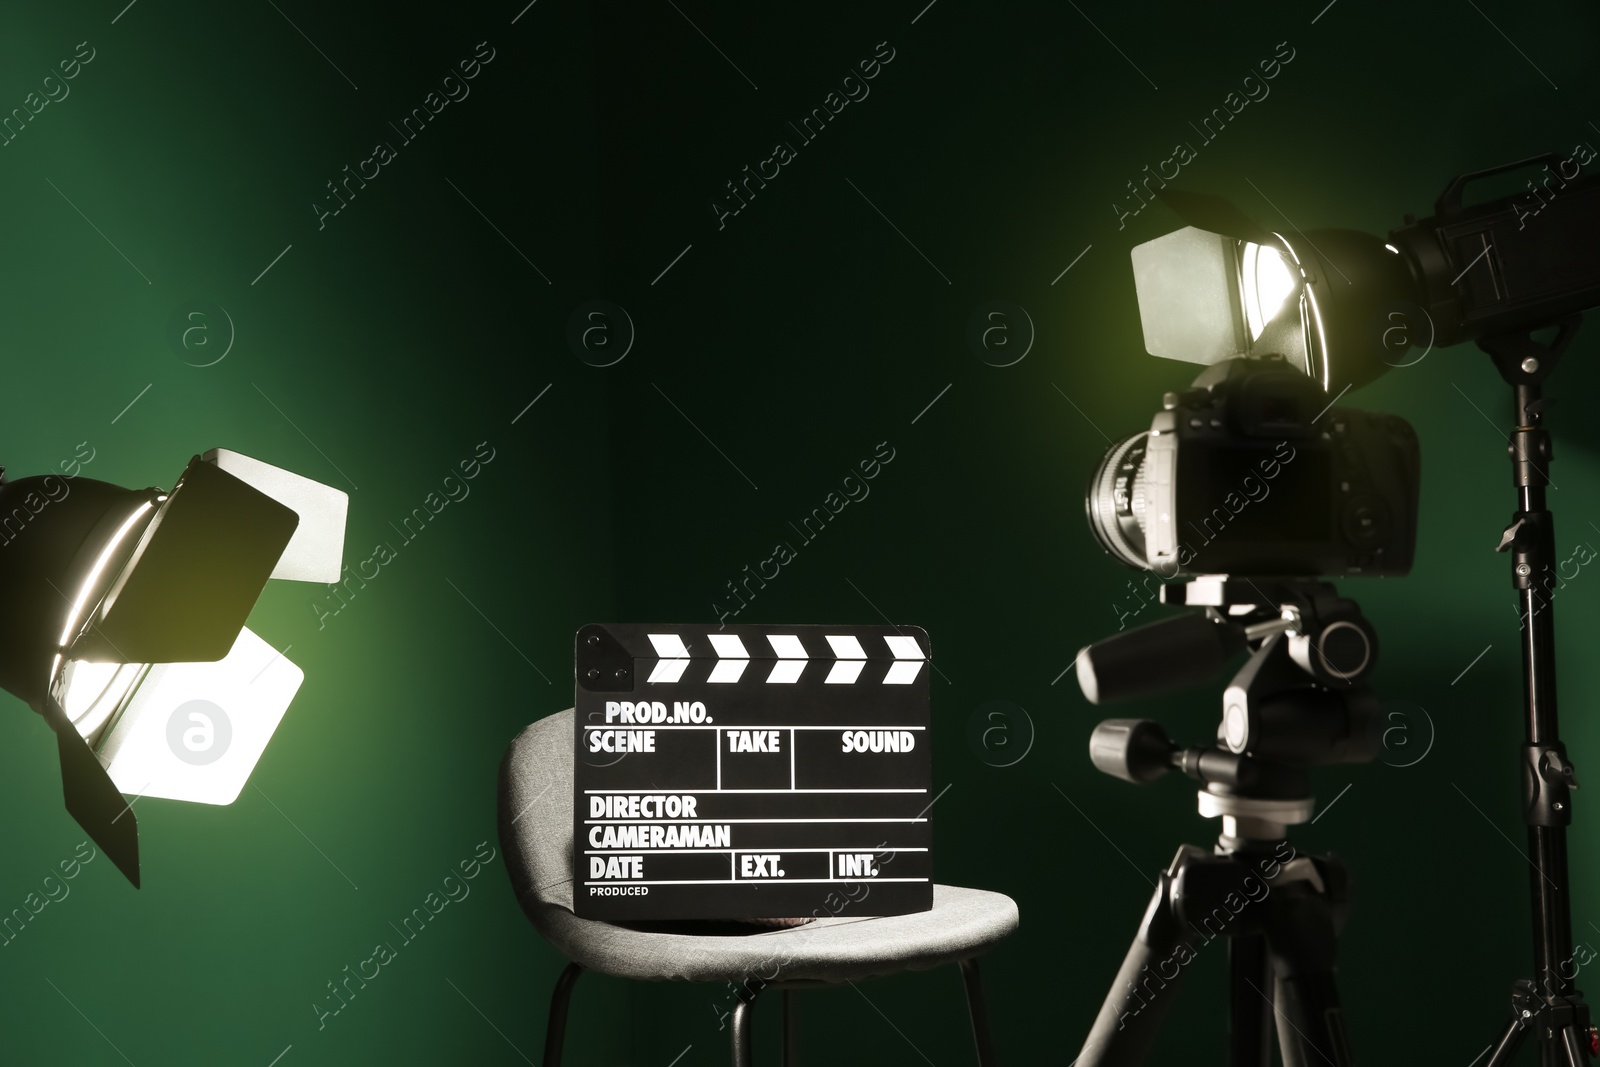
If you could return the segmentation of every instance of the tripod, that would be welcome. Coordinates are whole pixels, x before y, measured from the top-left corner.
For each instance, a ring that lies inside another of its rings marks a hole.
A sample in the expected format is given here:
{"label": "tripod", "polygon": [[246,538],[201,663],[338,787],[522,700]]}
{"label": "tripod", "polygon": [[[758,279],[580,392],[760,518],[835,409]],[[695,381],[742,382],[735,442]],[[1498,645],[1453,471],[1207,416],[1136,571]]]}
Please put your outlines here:
{"label": "tripod", "polygon": [[1582,1067],[1600,1052],[1600,1036],[1589,1022],[1588,1007],[1565,969],[1572,959],[1566,829],[1571,821],[1571,789],[1577,786],[1559,734],[1556,703],[1553,614],[1547,592],[1556,557],[1552,516],[1544,499],[1552,448],[1541,418],[1552,402],[1541,397],[1541,387],[1576,332],[1580,317],[1575,315],[1560,321],[1553,341],[1542,345],[1526,335],[1479,340],[1506,382],[1513,387],[1515,424],[1509,447],[1519,506],[1496,549],[1512,554],[1513,584],[1519,592],[1526,738],[1521,750],[1523,816],[1530,838],[1535,980],[1520,979],[1512,985],[1512,1015],[1485,1067],[1506,1067],[1531,1030],[1539,1037],[1542,1067]]}
{"label": "tripod", "polygon": [[[1163,600],[1206,605],[1208,612],[1166,620],[1090,645],[1078,657],[1079,682],[1094,703],[1170,689],[1210,677],[1232,653],[1255,643],[1253,654],[1225,691],[1217,744],[1184,749],[1173,744],[1159,725],[1147,720],[1113,719],[1100,723],[1090,740],[1091,757],[1099,770],[1134,783],[1148,782],[1175,768],[1200,783],[1199,812],[1223,821],[1213,852],[1185,844],[1162,873],[1140,926],[1076,1062],[1081,1067],[1133,1067],[1144,1060],[1193,960],[1216,938],[1226,938],[1229,958],[1229,1063],[1234,1067],[1271,1067],[1273,1030],[1285,1067],[1342,1067],[1353,1062],[1334,977],[1338,934],[1349,911],[1348,876],[1342,864],[1330,856],[1299,856],[1287,839],[1287,828],[1311,818],[1310,767],[1320,764],[1370,761],[1378,751],[1376,699],[1360,682],[1375,665],[1376,636],[1353,602],[1339,598],[1327,583],[1200,579],[1164,588]],[[1160,662],[1173,672],[1153,682],[1149,664]],[[1243,615],[1216,610],[1249,607]]]}

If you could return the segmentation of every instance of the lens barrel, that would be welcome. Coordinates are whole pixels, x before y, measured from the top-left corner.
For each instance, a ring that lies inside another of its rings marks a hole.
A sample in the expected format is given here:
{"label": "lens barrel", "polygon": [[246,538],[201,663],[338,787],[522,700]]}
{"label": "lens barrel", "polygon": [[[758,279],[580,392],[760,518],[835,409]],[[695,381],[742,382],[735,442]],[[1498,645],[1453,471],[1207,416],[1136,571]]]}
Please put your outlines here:
{"label": "lens barrel", "polygon": [[1147,446],[1148,432],[1141,432],[1113,444],[1096,469],[1085,497],[1086,514],[1091,531],[1106,552],[1131,567],[1148,570],[1150,566],[1146,552],[1144,460]]}

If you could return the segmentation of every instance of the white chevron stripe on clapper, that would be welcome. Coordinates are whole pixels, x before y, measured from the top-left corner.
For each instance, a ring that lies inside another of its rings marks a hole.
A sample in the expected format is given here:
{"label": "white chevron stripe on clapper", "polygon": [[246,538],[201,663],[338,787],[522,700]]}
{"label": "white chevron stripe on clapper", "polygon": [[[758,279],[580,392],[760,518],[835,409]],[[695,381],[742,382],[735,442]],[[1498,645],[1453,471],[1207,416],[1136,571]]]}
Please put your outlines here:
{"label": "white chevron stripe on clapper", "polygon": [[855,636],[840,636],[828,635],[826,639],[837,659],[825,680],[825,684],[855,684],[866,664],[866,654],[859,641]]}
{"label": "white chevron stripe on clapper", "polygon": [[795,683],[800,677],[809,658],[797,635],[768,635],[768,640],[779,659],[766,679],[766,683],[783,684]]}
{"label": "white chevron stripe on clapper", "polygon": [[677,683],[690,663],[689,652],[681,637],[675,634],[647,634],[648,638],[660,658],[647,680],[648,683]]}
{"label": "white chevron stripe on clapper", "polygon": [[712,634],[708,636],[719,659],[716,663],[707,681],[711,683],[737,683],[749,664],[749,655],[738,635],[727,634]]}
{"label": "white chevron stripe on clapper", "polygon": [[896,661],[890,668],[882,684],[910,684],[916,679],[925,657],[915,638],[901,635],[886,636],[885,641]]}

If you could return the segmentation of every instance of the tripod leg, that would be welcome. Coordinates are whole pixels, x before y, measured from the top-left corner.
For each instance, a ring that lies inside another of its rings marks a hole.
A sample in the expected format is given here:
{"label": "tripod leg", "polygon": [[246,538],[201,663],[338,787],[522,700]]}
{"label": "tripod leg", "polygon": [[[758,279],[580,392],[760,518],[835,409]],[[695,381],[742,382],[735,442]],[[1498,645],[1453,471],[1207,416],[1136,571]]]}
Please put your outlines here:
{"label": "tripod leg", "polygon": [[1269,970],[1266,941],[1261,935],[1236,936],[1230,943],[1230,999],[1229,1064],[1233,1067],[1271,1067],[1273,1011],[1267,995],[1269,988]]}
{"label": "tripod leg", "polygon": [[[1180,926],[1172,900],[1172,874],[1163,871],[1140,927],[1075,1063],[1080,1067],[1134,1067],[1144,1062],[1164,1017],[1176,997],[1176,987],[1195,951],[1180,937]],[[1186,853],[1181,852],[1176,867]]]}
{"label": "tripod leg", "polygon": [[1331,903],[1323,893],[1303,881],[1283,887],[1266,900],[1266,932],[1274,981],[1273,997],[1283,1067],[1349,1067],[1354,1059],[1340,1006],[1334,974],[1337,942]]}
{"label": "tripod leg", "polygon": [[1483,1067],[1509,1067],[1528,1032],[1524,1020],[1514,1016],[1497,1042],[1492,1047],[1493,1051]]}
{"label": "tripod leg", "polygon": [[1582,1048],[1581,1039],[1575,1027],[1569,1026],[1562,1031],[1562,1061],[1563,1067],[1586,1067],[1590,1062],[1586,1051]]}

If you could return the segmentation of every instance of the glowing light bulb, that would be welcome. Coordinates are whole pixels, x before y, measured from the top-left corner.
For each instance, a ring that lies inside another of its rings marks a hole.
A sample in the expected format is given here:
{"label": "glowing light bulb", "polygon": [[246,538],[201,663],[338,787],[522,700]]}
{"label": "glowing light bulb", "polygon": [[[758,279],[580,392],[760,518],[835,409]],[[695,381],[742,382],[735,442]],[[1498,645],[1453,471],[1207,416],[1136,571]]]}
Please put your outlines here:
{"label": "glowing light bulb", "polygon": [[1266,326],[1278,313],[1297,288],[1295,275],[1277,248],[1246,242],[1243,248],[1241,268],[1247,320],[1252,340],[1259,338]]}

